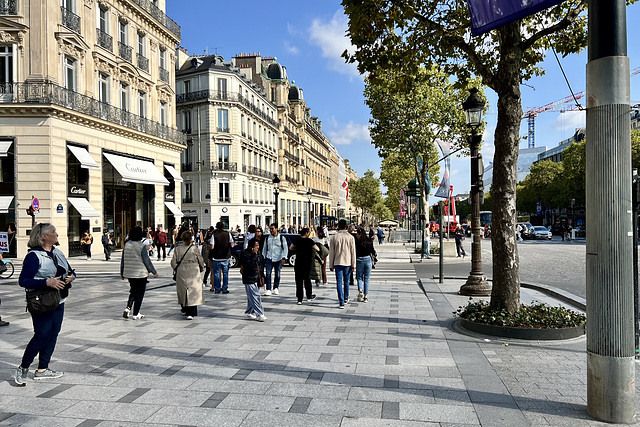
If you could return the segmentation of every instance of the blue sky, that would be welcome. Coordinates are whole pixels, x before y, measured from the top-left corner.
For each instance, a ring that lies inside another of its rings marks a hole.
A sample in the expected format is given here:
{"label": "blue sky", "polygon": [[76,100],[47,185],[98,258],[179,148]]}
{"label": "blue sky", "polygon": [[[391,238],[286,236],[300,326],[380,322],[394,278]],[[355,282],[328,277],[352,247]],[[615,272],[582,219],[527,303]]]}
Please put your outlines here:
{"label": "blue sky", "polygon": [[[302,88],[311,113],[322,121],[323,131],[331,140],[343,157],[347,158],[360,177],[367,169],[379,172],[381,162],[375,149],[371,144],[367,129],[370,114],[363,97],[364,81],[353,65],[345,64],[340,54],[351,45],[345,35],[347,20],[339,0],[307,1],[281,0],[270,6],[266,3],[250,0],[241,3],[198,0],[183,1],[167,0],[167,14],[182,27],[182,45],[192,54],[217,53],[229,61],[235,54],[259,52],[264,56],[275,56],[282,65],[286,66],[289,78]],[[544,105],[571,95],[555,59],[551,53],[542,65],[546,72],[544,76],[534,78],[521,87],[524,110]],[[562,140],[571,136],[577,127],[584,126],[584,112],[545,112],[536,117],[536,146],[554,147]],[[585,50],[580,54],[560,59],[575,94],[585,89],[587,54]],[[489,111],[482,151],[486,164],[493,159],[493,137],[496,119],[496,95],[488,91]],[[452,160],[451,180],[456,194],[469,190],[469,159],[464,157]],[[628,52],[632,70],[640,66],[640,45],[633,42],[640,39],[640,26],[628,25]],[[640,103],[640,74],[631,78],[631,103]],[[627,23],[640,23],[640,4],[634,4],[627,9]],[[527,134],[527,121],[523,120],[520,135]],[[526,148],[528,142],[522,141],[521,147]]]}

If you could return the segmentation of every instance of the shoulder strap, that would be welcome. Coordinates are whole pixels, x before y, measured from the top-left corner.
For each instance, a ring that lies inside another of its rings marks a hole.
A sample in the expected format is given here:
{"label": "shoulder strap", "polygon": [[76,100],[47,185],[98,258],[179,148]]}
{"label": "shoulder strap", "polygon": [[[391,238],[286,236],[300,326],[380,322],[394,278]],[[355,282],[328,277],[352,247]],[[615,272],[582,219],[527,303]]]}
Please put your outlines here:
{"label": "shoulder strap", "polygon": [[190,246],[188,247],[183,255],[177,264],[175,269],[176,271],[183,260],[186,255],[193,245],[194,244],[190,244]]}

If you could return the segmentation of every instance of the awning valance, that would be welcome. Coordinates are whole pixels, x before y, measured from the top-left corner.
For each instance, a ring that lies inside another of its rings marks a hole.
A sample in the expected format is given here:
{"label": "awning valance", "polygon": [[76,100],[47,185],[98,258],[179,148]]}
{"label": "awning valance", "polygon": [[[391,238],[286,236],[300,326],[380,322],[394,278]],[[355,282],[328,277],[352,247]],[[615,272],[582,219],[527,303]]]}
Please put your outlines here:
{"label": "awning valance", "polygon": [[0,196],[0,214],[7,214],[10,206],[14,198],[14,196]]}
{"label": "awning valance", "polygon": [[73,206],[80,214],[82,220],[87,220],[96,219],[100,217],[98,213],[92,206],[87,199],[83,198],[75,198],[69,197],[68,200]]}
{"label": "awning valance", "polygon": [[170,165],[165,164],[164,166],[166,170],[170,173],[176,182],[181,182],[184,180],[183,179],[174,167]]}
{"label": "awning valance", "polygon": [[117,155],[108,153],[103,153],[105,157],[109,161],[122,177],[124,181],[144,184],[161,185],[169,185],[169,182],[152,162]]}
{"label": "awning valance", "polygon": [[164,202],[165,206],[170,210],[175,217],[180,218],[184,217],[184,214],[177,205],[173,202]]}
{"label": "awning valance", "polygon": [[13,140],[0,140],[0,157],[7,157],[7,154],[10,148],[13,143]]}
{"label": "awning valance", "polygon": [[99,165],[95,162],[89,153],[87,149],[81,147],[69,145],[67,147],[80,163],[82,168],[93,169],[99,169]]}

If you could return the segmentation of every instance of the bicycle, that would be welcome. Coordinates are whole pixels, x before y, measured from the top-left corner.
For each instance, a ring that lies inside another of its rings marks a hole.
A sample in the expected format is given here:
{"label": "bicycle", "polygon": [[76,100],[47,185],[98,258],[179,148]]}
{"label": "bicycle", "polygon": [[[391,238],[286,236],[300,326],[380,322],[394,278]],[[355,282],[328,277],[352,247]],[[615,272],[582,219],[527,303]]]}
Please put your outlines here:
{"label": "bicycle", "polygon": [[2,271],[0,271],[0,278],[3,279],[8,279],[12,277],[14,273],[15,268],[13,262],[9,259],[2,259],[0,262],[4,263],[6,270]]}

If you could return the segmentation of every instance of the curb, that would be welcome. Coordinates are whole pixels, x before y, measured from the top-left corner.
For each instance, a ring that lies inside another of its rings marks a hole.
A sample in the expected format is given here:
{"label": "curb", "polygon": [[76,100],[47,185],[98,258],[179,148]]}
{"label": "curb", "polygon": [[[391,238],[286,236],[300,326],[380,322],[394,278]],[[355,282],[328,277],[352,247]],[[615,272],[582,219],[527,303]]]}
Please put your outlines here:
{"label": "curb", "polygon": [[[572,305],[586,312],[586,300],[580,297],[558,288],[553,287],[548,285],[528,283],[522,283],[521,281],[520,286],[526,288],[535,290],[544,293],[561,301]],[[444,279],[455,280],[466,280],[468,277],[445,276]],[[432,276],[432,279],[439,279],[439,276]],[[491,282],[494,280],[488,277],[487,281]]]}

